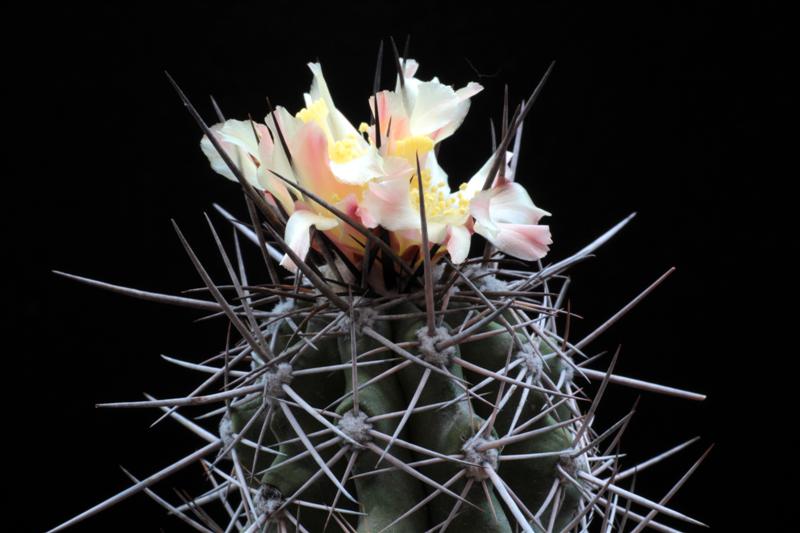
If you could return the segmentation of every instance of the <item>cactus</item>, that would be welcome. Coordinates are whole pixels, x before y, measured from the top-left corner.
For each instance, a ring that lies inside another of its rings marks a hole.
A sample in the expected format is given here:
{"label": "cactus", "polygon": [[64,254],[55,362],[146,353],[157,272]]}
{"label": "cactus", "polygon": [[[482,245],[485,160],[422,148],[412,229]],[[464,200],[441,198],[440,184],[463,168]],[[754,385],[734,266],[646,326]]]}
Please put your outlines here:
{"label": "cactus", "polygon": [[[701,524],[666,505],[699,461],[660,502],[644,498],[625,488],[636,472],[689,446],[696,438],[668,450],[646,463],[622,469],[619,440],[634,411],[603,431],[593,426],[595,412],[607,386],[614,384],[700,401],[702,395],[614,374],[618,350],[605,370],[597,370],[586,347],[665,279],[669,270],[583,340],[569,340],[568,269],[593,253],[633,219],[631,215],[570,256],[544,266],[541,260],[549,250],[550,230],[537,222],[544,215],[513,180],[523,122],[551,71],[510,117],[506,99],[500,140],[486,166],[452,198],[436,195],[434,157],[433,145],[457,129],[478,84],[456,91],[439,83],[415,80],[410,61],[395,55],[399,82],[395,92],[379,91],[379,67],[371,103],[373,122],[358,128],[366,137],[341,137],[340,113],[333,107],[319,65],[311,64],[316,82],[296,118],[279,108],[262,124],[225,120],[216,104],[220,124],[209,127],[176,83],[178,94],[204,132],[202,145],[215,170],[242,185],[249,218],[241,221],[217,205],[218,212],[234,226],[235,256],[232,260],[210,218],[209,227],[231,280],[215,283],[176,224],[175,230],[211,299],[155,294],[61,273],[72,279],[135,297],[200,309],[228,320],[241,339],[201,363],[167,359],[202,376],[186,397],[100,404],[106,407],[155,407],[206,443],[188,456],[134,485],[52,530],[64,529],[142,490],[192,528],[202,531],[343,531],[412,533],[429,531],[535,532],[625,529],[675,531],[661,519]],[[374,208],[381,196],[351,175],[336,185],[363,187],[356,207],[323,191],[310,179],[308,146],[296,141],[303,129],[325,136],[332,170],[372,153],[382,168],[405,161],[407,170],[399,173],[419,225],[411,228],[392,227],[394,215]],[[200,463],[213,486],[190,502],[168,503],[151,487],[179,469]],[[438,129],[414,134],[424,120],[408,110],[431,88],[450,93],[438,104],[450,114]],[[263,256],[262,282],[251,284],[254,266],[244,264],[239,237],[252,242]],[[464,252],[463,234],[479,233],[487,239],[483,255],[469,260]],[[517,193],[510,213],[486,213],[500,190]],[[408,112],[407,122],[389,114],[396,96]],[[190,408],[203,408],[202,417],[188,418]],[[314,222],[292,230],[304,217]]]}

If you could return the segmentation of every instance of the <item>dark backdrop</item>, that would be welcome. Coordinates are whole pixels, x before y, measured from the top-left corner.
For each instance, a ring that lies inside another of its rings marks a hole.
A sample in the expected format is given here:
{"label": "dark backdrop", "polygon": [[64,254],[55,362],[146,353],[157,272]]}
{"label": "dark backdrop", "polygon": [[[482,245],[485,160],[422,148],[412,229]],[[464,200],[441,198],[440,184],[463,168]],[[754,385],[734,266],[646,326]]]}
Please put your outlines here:
{"label": "dark backdrop", "polygon": [[[365,118],[379,38],[411,36],[411,56],[420,61],[420,78],[434,77],[459,87],[474,79],[484,85],[460,131],[443,145],[440,159],[454,181],[469,176],[490,153],[489,118],[499,119],[504,84],[508,84],[513,103],[528,95],[551,60],[557,60],[553,75],[526,123],[519,174],[537,204],[552,212],[553,260],[569,254],[634,210],[639,213],[628,228],[573,273],[572,310],[586,318],[572,326],[576,336],[591,330],[672,265],[678,269],[667,282],[594,345],[595,352],[623,346],[618,372],[709,394],[703,404],[645,394],[622,444],[633,462],[700,434],[701,444],[639,477],[638,490],[658,500],[709,443],[718,443],[710,458],[673,501],[675,507],[721,530],[789,513],[773,496],[783,490],[764,482],[766,471],[788,460],[775,450],[796,445],[795,437],[769,438],[774,430],[764,415],[790,411],[792,403],[765,399],[783,368],[770,342],[777,334],[770,319],[778,314],[767,300],[783,283],[765,276],[777,237],[769,216],[776,201],[773,126],[782,122],[781,90],[788,66],[779,59],[785,22],[763,4],[733,8],[727,3],[584,7],[555,2],[531,3],[525,12],[513,3],[337,3],[323,7],[280,2],[175,8],[159,7],[29,8],[6,21],[24,31],[6,34],[7,86],[18,92],[10,101],[8,173],[6,260],[13,268],[5,293],[11,315],[5,380],[17,394],[7,401],[5,434],[13,449],[4,453],[15,477],[4,484],[18,503],[10,512],[14,530],[37,531],[53,526],[127,485],[118,463],[142,477],[193,450],[199,442],[168,420],[151,430],[152,412],[96,410],[95,402],[139,399],[143,390],[165,398],[188,391],[197,378],[160,360],[161,353],[198,360],[224,346],[222,322],[193,323],[200,313],[118,297],[49,274],[56,269],[140,288],[172,293],[201,284],[169,224],[174,217],[217,279],[224,275],[202,215],[215,201],[243,214],[239,187],[212,172],[198,147],[199,132],[162,74],[168,69],[211,121],[209,94],[215,95],[228,117],[265,116],[265,97],[297,111],[311,79],[305,63],[319,57],[338,106],[356,123]],[[79,527],[75,531],[180,531],[184,527],[141,494]],[[638,393],[612,386],[598,422],[608,424],[626,412]],[[173,500],[172,487],[203,487],[199,469],[193,467],[159,488]],[[386,61],[384,87],[393,78]]]}

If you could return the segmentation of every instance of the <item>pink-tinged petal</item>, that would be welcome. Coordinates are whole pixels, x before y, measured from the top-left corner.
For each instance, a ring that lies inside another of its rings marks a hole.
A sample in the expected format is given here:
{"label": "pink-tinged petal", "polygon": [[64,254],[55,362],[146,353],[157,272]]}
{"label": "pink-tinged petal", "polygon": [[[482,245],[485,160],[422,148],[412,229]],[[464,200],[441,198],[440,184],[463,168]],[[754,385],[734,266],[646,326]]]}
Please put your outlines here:
{"label": "pink-tinged petal", "polygon": [[549,251],[548,245],[552,242],[548,225],[538,225],[539,219],[549,213],[536,207],[523,187],[516,183],[511,182],[498,187],[479,192],[470,202],[470,213],[475,219],[474,230],[485,238],[500,251],[524,260],[532,260],[541,258]]}
{"label": "pink-tinged petal", "polygon": [[355,194],[349,194],[343,199],[339,202],[334,205],[345,214],[352,218],[357,219],[358,217],[358,209],[359,205],[358,200]]}
{"label": "pink-tinged petal", "polygon": [[509,224],[503,223],[497,224],[496,231],[487,231],[481,223],[476,222],[475,231],[486,238],[500,251],[523,260],[531,261],[540,259],[548,253],[552,239],[548,225]]}
{"label": "pink-tinged petal", "polygon": [[[363,242],[363,235],[347,223],[343,222],[325,234],[343,251],[346,252],[350,251],[363,252],[363,246],[358,243]],[[366,225],[361,216],[359,203],[355,194],[351,194],[335,204],[335,207],[349,217]]]}
{"label": "pink-tinged petal", "polygon": [[[393,147],[392,143],[397,140],[404,138],[412,134],[409,128],[409,119],[406,108],[400,93],[384,90],[377,93],[379,120],[380,118],[382,148],[388,145],[388,149],[391,153]],[[370,110],[374,110],[374,106],[375,96],[369,97],[369,106]],[[370,128],[370,140],[373,145],[375,142],[374,127]],[[389,130],[389,123],[391,119],[391,130]]]}
{"label": "pink-tinged petal", "polygon": [[[328,230],[337,226],[339,222],[334,218],[322,216],[306,208],[298,203],[297,208],[287,221],[284,238],[288,245],[301,259],[305,259],[310,247],[310,228],[313,226],[322,231]],[[280,263],[284,267],[293,272],[296,270],[296,266],[287,253]]]}
{"label": "pink-tinged petal", "polygon": [[356,188],[348,185],[336,179],[329,165],[328,143],[325,135],[321,128],[315,122],[308,122],[299,128],[294,138],[289,142],[297,177],[300,185],[329,201],[335,194],[341,199],[351,192],[355,192]]}
{"label": "pink-tinged petal", "polygon": [[[216,124],[211,127],[212,133],[220,143],[224,151],[241,171],[247,181],[256,188],[264,190],[257,180],[258,170],[260,163],[259,143],[250,121],[228,120],[223,123]],[[214,171],[233,181],[238,181],[235,175],[214,146],[205,134],[201,140],[201,149],[208,159]]]}
{"label": "pink-tinged petal", "polygon": [[399,177],[369,182],[359,209],[361,217],[367,227],[375,227],[380,225],[390,231],[395,231],[419,227],[419,213],[411,206],[409,181],[407,175]]}
{"label": "pink-tinged petal", "polygon": [[535,206],[528,193],[522,185],[513,182],[485,191],[491,195],[490,206],[492,220],[496,223],[525,224],[537,224],[541,217],[551,214]]}
{"label": "pink-tinged petal", "polygon": [[466,259],[469,253],[471,241],[471,235],[468,229],[464,226],[456,226],[452,225],[448,226],[446,247],[451,259],[454,264],[460,264]]}

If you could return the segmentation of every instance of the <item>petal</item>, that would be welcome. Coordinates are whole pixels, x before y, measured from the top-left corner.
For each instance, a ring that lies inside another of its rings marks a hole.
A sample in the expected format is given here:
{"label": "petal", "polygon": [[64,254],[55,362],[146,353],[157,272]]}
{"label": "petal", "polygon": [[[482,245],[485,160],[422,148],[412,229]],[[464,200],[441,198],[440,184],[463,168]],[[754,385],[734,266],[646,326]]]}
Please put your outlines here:
{"label": "petal", "polygon": [[[310,229],[313,225],[319,230],[323,231],[328,230],[338,225],[338,220],[334,218],[322,216],[298,204],[297,209],[290,217],[286,225],[284,238],[288,245],[300,258],[304,260],[310,247]],[[284,267],[293,272],[296,270],[296,266],[287,253],[280,263]]]}
{"label": "petal", "polygon": [[340,181],[347,184],[356,185],[362,185],[374,178],[382,176],[384,172],[380,154],[374,146],[369,146],[362,155],[351,160],[343,163],[330,162],[330,168],[335,177]]}
{"label": "petal", "polygon": [[[249,121],[229,120],[225,122],[213,125],[210,129],[232,161],[241,170],[246,180],[256,188],[263,190],[263,186],[258,183],[257,176],[260,161],[259,142]],[[201,141],[201,149],[208,159],[214,171],[233,181],[238,181],[236,177],[208,137],[204,135]]]}
{"label": "petal", "polygon": [[289,143],[298,182],[304,188],[313,192],[327,201],[336,195],[341,199],[351,192],[355,192],[355,188],[336,179],[329,166],[328,143],[327,138],[319,125],[314,122],[308,122],[299,128],[294,139]]}
{"label": "petal", "polygon": [[[392,151],[392,142],[406,137],[410,135],[409,122],[409,117],[400,93],[386,90],[377,93],[378,106],[378,110],[380,121],[382,146],[389,143],[389,151]],[[375,106],[375,96],[369,97],[369,107],[372,113]],[[370,137],[371,142],[375,143],[374,134],[374,127],[372,127]],[[389,130],[389,122],[391,118],[391,130]],[[387,139],[387,130],[390,136]]]}
{"label": "petal", "polygon": [[530,261],[540,259],[548,253],[552,239],[548,225],[508,224],[498,224],[496,232],[489,232],[479,223],[475,223],[475,231],[486,238],[499,250],[507,254],[521,259]]}
{"label": "petal", "polygon": [[490,189],[491,197],[490,205],[491,215],[494,222],[500,223],[523,224],[537,224],[541,217],[551,214],[535,206],[528,193],[523,186],[515,182],[511,182],[504,185]]}
{"label": "petal", "polygon": [[400,58],[401,64],[404,65],[404,78],[413,78],[416,73],[418,69],[419,65],[417,61],[411,58]]}
{"label": "petal", "polygon": [[481,225],[482,231],[478,233],[491,240],[497,230],[497,228],[491,216],[491,189],[480,192],[473,197],[470,203],[470,213],[474,218],[477,224]]}
{"label": "petal", "polygon": [[466,87],[457,92],[451,87],[436,81],[432,81],[419,83],[412,113],[410,128],[414,135],[428,135],[438,141],[448,138],[461,125],[468,111],[470,103],[469,99],[473,94],[477,94],[482,88],[479,84],[471,83]]}
{"label": "petal", "polygon": [[471,241],[471,235],[468,229],[464,226],[458,226],[452,225],[448,227],[447,249],[453,263],[458,264],[462,263],[467,257],[469,253]]}
{"label": "petal", "polygon": [[375,227],[380,225],[390,231],[396,231],[419,227],[420,223],[418,213],[412,206],[410,199],[410,190],[408,176],[399,176],[399,177],[369,182],[368,187],[359,210],[362,219],[368,227]]}
{"label": "petal", "polygon": [[[469,180],[467,189],[468,195],[475,194],[482,190],[484,184],[494,162],[494,155],[488,159],[476,173]],[[510,171],[508,164],[513,155],[511,151],[506,151],[506,173],[508,174]]]}
{"label": "petal", "polygon": [[335,106],[324,77],[320,63],[308,63],[308,66],[312,72],[314,77],[310,91],[311,100],[323,99],[329,111],[328,118],[329,125],[334,139],[339,140],[351,135],[360,136],[357,130]]}

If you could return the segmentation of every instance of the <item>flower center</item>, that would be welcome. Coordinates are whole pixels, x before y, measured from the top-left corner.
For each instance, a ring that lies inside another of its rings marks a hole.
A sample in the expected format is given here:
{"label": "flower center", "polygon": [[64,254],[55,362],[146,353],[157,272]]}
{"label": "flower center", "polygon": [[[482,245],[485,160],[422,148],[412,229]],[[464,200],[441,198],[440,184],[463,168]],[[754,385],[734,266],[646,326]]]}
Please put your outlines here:
{"label": "flower center", "polygon": [[328,141],[328,151],[329,157],[333,162],[341,164],[352,160],[363,155],[364,150],[360,149],[358,142],[358,138],[354,135],[348,137],[337,141],[332,136],[327,120],[329,114],[329,110],[323,99],[318,99],[307,107],[300,110],[295,116],[305,123],[312,122],[316,123],[323,131]]}
{"label": "flower center", "polygon": [[393,154],[408,159],[411,163],[415,163],[417,152],[421,158],[434,147],[434,142],[429,136],[419,136],[410,136],[396,141],[394,145]]}
{"label": "flower center", "polygon": [[[462,183],[457,192],[451,194],[445,181],[432,182],[430,169],[422,169],[422,183],[426,214],[426,218],[431,219],[456,217],[460,218],[466,216],[468,212],[470,199],[467,193],[467,183]],[[409,199],[416,210],[419,211],[419,188],[416,172],[412,177]]]}

